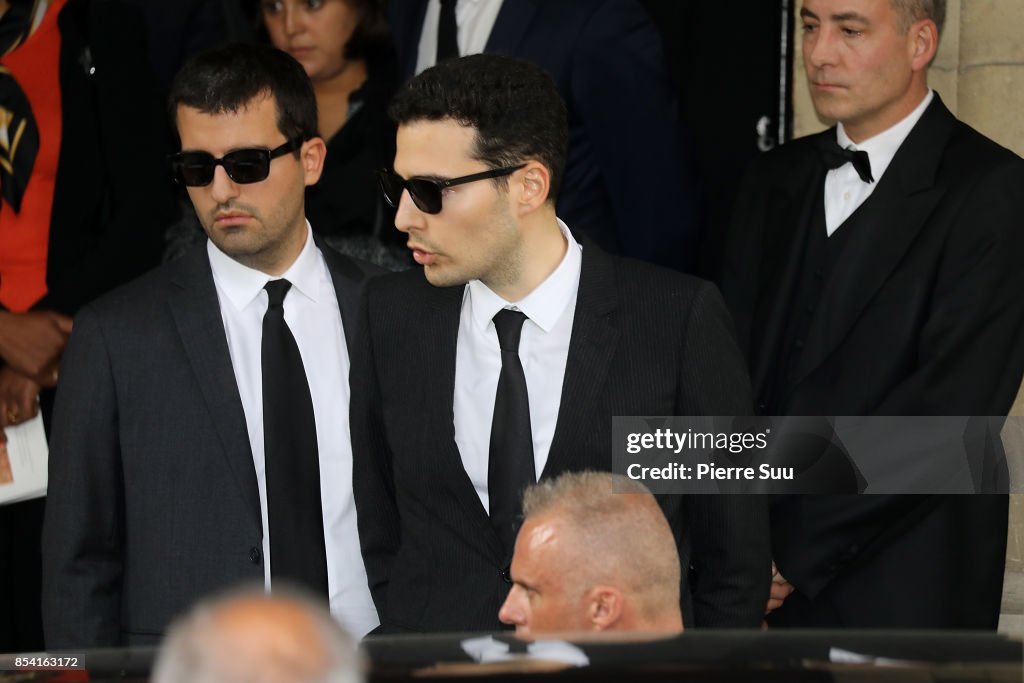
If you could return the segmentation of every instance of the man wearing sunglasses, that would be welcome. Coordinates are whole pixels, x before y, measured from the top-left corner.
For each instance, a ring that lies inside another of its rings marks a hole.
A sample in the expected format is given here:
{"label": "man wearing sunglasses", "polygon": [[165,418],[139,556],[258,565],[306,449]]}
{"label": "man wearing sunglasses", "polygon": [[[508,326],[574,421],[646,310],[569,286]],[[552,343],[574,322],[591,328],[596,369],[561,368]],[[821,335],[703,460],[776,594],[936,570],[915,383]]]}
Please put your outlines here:
{"label": "man wearing sunglasses", "polygon": [[[422,268],[373,280],[368,286],[365,335],[353,364],[354,489],[367,574],[385,630],[450,631],[501,629],[497,613],[510,588],[509,568],[524,486],[565,471],[610,469],[613,415],[737,415],[751,412],[749,386],[721,298],[714,286],[655,266],[609,256],[557,218],[554,201],[566,162],[567,112],[551,78],[538,67],[501,55],[476,55],[445,62],[419,75],[398,92],[390,111],[398,126],[395,167],[379,174],[385,198],[397,208],[396,224]],[[770,575],[767,530],[759,501],[709,496],[671,497],[662,501],[678,542],[682,566],[694,568],[682,594],[686,623],[701,626],[759,626]]]}
{"label": "man wearing sunglasses", "polygon": [[175,180],[186,187],[209,242],[89,307],[79,315],[65,356],[50,453],[50,496],[44,532],[44,623],[47,646],[70,648],[142,644],[156,642],[170,621],[201,597],[243,580],[262,580],[269,589],[290,581],[323,597],[337,617],[359,636],[378,624],[361,562],[351,492],[351,447],[347,421],[349,355],[346,341],[352,337],[363,284],[371,268],[318,246],[304,215],[304,189],[319,180],[326,148],[318,135],[314,91],[301,66],[286,54],[264,46],[235,45],[204,53],[185,66],[173,83],[169,106],[183,149],[169,160]]}

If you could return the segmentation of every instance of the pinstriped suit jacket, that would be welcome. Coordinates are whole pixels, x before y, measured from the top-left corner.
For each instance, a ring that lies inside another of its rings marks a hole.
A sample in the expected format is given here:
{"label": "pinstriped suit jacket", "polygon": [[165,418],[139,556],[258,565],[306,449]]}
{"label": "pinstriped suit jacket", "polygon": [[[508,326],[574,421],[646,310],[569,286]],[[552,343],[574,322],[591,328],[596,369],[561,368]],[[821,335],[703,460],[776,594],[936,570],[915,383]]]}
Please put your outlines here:
{"label": "pinstriped suit jacket", "polygon": [[[367,320],[359,326],[363,335],[354,352],[352,418],[355,494],[364,559],[383,630],[434,631],[499,630],[497,613],[509,587],[502,574],[507,564],[498,539],[462,465],[454,438],[453,407],[456,343],[464,287],[436,288],[417,270],[375,279],[367,288]],[[731,415],[751,412],[749,383],[721,297],[714,285],[654,266],[607,255],[585,239],[580,284],[556,431],[542,479],[577,469],[611,469],[611,417],[617,415]],[[770,577],[767,523],[758,497],[672,496],[661,501],[678,539],[683,569],[692,565],[694,581],[684,592],[684,619],[699,626],[759,626]]]}

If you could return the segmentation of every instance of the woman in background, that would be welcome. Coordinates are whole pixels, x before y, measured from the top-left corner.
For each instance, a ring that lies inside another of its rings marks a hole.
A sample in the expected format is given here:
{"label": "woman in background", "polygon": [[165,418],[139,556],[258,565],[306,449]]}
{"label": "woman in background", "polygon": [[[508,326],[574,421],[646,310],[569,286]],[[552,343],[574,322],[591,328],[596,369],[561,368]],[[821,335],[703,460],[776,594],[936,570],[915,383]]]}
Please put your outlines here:
{"label": "woman in background", "polygon": [[306,214],[314,231],[339,251],[395,269],[409,266],[409,259],[402,235],[393,226],[394,213],[383,204],[376,186],[375,171],[393,163],[395,130],[385,111],[396,84],[396,69],[387,29],[383,0],[261,0],[259,7],[262,24],[272,45],[290,54],[301,63],[313,84],[318,107],[319,127],[328,149],[324,170],[318,185],[306,189]]}

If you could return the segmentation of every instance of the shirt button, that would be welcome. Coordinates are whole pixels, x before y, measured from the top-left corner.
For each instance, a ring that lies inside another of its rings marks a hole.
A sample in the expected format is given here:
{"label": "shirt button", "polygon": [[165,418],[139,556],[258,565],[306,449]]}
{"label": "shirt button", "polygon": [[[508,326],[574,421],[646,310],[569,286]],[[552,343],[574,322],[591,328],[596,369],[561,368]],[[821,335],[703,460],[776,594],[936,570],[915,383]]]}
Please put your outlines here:
{"label": "shirt button", "polygon": [[804,344],[803,340],[796,340],[794,344],[795,348],[799,350],[803,348]]}
{"label": "shirt button", "polygon": [[257,547],[251,547],[249,554],[249,558],[252,563],[259,565],[262,560],[262,554],[261,550]]}
{"label": "shirt button", "polygon": [[850,197],[850,193],[849,192],[845,192],[844,191],[843,196],[844,201],[849,201]]}

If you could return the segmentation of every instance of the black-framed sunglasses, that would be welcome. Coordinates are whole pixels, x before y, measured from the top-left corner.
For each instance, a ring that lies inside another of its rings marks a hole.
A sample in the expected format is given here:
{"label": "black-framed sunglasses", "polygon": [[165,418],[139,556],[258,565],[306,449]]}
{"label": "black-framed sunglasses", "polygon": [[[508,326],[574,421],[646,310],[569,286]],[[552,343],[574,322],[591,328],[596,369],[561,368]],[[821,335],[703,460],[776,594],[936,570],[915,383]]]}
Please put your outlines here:
{"label": "black-framed sunglasses", "polygon": [[442,210],[442,191],[450,187],[480,180],[496,178],[509,175],[525,167],[526,163],[514,166],[499,168],[450,179],[439,180],[417,177],[406,179],[391,171],[384,169],[378,170],[378,180],[385,199],[390,206],[397,208],[404,190],[408,190],[415,205],[424,213],[437,214]]}
{"label": "black-framed sunglasses", "polygon": [[214,158],[210,153],[199,151],[185,151],[170,155],[169,159],[174,179],[178,182],[191,187],[206,186],[213,181],[216,166],[222,165],[229,178],[236,183],[247,184],[263,181],[269,176],[270,164],[273,159],[298,150],[302,145],[302,139],[293,139],[271,150],[263,148],[249,148],[232,151],[219,158]]}

